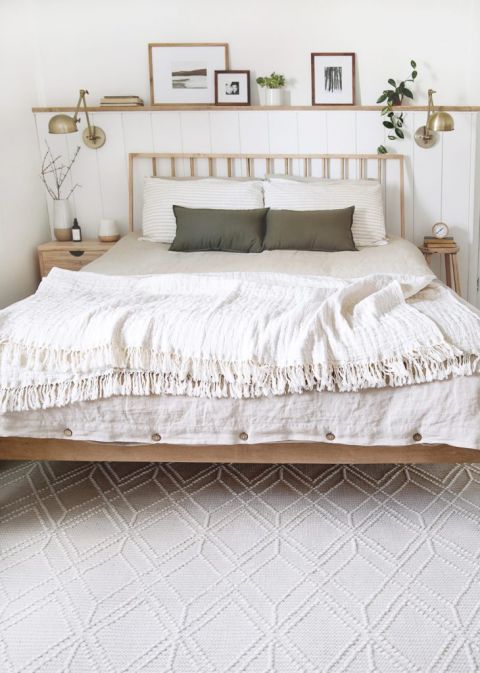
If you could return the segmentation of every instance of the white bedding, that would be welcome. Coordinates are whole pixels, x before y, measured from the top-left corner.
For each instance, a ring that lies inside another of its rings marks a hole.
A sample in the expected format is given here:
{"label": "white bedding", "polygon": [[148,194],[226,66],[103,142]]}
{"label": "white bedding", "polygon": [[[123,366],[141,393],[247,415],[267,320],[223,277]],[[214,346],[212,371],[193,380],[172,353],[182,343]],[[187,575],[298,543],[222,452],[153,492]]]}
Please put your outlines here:
{"label": "white bedding", "polygon": [[139,240],[139,233],[128,234],[108,252],[84,268],[83,270],[112,275],[136,275],[160,273],[185,273],[253,271],[320,275],[341,278],[350,278],[363,276],[373,273],[392,273],[418,275],[427,275],[431,272],[421,252],[410,242],[400,238],[392,238],[388,245],[377,247],[367,247],[355,252],[321,252],[278,250],[265,251],[257,254],[218,252],[168,252],[169,244]]}
{"label": "white bedding", "polygon": [[[313,393],[245,400],[221,399],[217,400],[167,396],[139,398],[117,397],[96,402],[80,402],[65,408],[0,415],[0,434],[40,437],[62,437],[65,427],[72,430],[73,438],[103,441],[149,442],[154,433],[160,434],[163,441],[171,443],[238,443],[240,433],[247,432],[249,442],[286,441],[324,441],[327,433],[333,433],[338,443],[407,445],[412,443],[414,434],[419,432],[427,443],[444,443],[480,449],[480,376],[476,375],[396,389],[384,389],[350,393]],[[411,243],[397,239],[383,247],[365,249],[356,253],[315,253],[288,251],[271,251],[257,255],[225,253],[169,253],[165,245],[139,241],[135,234],[120,241],[109,253],[87,267],[88,271],[110,274],[133,274],[182,272],[264,270],[342,277],[362,276],[373,272],[423,275],[429,271],[420,252]]]}

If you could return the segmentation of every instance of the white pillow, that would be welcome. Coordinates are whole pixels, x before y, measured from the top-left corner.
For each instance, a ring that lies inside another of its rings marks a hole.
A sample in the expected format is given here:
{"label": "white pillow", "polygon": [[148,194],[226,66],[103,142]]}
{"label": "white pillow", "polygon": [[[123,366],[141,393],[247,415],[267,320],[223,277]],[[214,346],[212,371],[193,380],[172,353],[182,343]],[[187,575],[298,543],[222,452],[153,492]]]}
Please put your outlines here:
{"label": "white pillow", "polygon": [[258,180],[242,180],[217,178],[167,179],[147,177],[144,184],[143,215],[142,229],[144,238],[151,241],[171,243],[175,237],[176,231],[176,222],[173,210],[173,205],[195,208],[240,209],[255,209],[264,207],[262,182]]}
{"label": "white pillow", "polygon": [[339,209],[355,205],[352,230],[355,245],[359,247],[385,245],[386,241],[385,223],[381,184],[373,180],[329,180],[301,181],[284,178],[271,178],[264,183],[265,206],[274,209],[306,210]]}

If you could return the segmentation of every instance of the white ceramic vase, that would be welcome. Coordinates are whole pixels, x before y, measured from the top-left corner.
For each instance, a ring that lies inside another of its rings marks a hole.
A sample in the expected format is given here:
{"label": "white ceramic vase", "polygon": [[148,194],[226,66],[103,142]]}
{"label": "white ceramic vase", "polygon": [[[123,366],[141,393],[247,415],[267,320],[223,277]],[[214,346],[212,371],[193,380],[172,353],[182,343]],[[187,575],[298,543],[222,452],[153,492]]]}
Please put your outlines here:
{"label": "white ceramic vase", "polygon": [[281,106],[283,101],[283,90],[280,88],[273,89],[269,88],[266,88],[265,93],[265,104],[269,106]]}
{"label": "white ceramic vase", "polygon": [[69,202],[68,199],[58,199],[53,201],[53,208],[54,230],[55,238],[59,241],[67,241],[71,240],[72,234],[72,221]]}

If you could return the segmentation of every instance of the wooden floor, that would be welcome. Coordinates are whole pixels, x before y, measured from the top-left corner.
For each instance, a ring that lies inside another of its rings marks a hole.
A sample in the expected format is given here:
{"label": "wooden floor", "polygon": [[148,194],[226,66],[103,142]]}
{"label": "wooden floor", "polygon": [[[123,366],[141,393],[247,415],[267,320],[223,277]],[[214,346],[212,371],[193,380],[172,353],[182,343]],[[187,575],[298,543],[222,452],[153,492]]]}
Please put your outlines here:
{"label": "wooden floor", "polygon": [[415,464],[426,463],[469,463],[480,462],[480,450],[459,448],[445,445],[431,445],[417,444],[406,446],[355,446],[327,443],[302,443],[294,442],[232,445],[181,445],[157,443],[153,444],[120,444],[60,439],[40,439],[8,437],[0,439],[0,460],[106,461],[137,462],[202,462],[271,464],[275,463],[332,464],[339,463],[354,464],[393,463]]}

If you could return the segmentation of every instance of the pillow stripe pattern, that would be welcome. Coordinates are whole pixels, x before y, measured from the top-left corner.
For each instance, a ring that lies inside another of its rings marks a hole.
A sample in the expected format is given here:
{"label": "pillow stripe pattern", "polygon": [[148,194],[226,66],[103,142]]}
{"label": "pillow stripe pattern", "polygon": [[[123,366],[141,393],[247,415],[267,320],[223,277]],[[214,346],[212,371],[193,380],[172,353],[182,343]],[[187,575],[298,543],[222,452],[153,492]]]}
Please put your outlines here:
{"label": "pillow stripe pattern", "polygon": [[142,222],[143,238],[150,241],[170,243],[174,240],[176,232],[176,221],[173,209],[174,205],[192,208],[205,208],[249,210],[264,207],[262,181],[256,180],[241,181],[211,178],[178,180],[147,177],[144,184],[143,215]]}
{"label": "pillow stripe pattern", "polygon": [[315,182],[301,182],[293,180],[278,178],[271,178],[264,183],[265,199],[265,206],[273,209],[296,210],[324,210],[340,209],[355,206],[352,229],[353,236],[356,247],[362,247],[384,245],[386,241],[385,223],[381,185],[378,181],[322,180]]}

